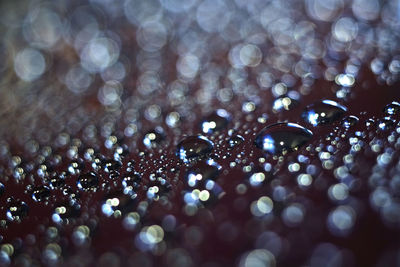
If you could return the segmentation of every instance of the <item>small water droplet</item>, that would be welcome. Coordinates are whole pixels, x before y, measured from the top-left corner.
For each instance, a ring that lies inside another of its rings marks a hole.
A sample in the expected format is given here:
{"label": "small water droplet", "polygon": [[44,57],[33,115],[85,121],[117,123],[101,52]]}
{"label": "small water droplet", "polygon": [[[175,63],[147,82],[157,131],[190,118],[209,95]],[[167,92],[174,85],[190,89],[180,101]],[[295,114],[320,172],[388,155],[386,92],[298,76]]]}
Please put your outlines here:
{"label": "small water droplet", "polygon": [[341,118],[347,110],[347,108],[341,105],[334,101],[330,100],[324,100],[307,106],[302,114],[302,118],[307,122],[315,126],[324,125],[329,124]]}
{"label": "small water droplet", "polygon": [[309,141],[313,135],[311,131],[297,124],[293,123],[278,123],[267,126],[260,131],[256,137],[255,142],[256,146],[266,152],[273,154],[284,154],[296,150],[303,145]]}
{"label": "small water droplet", "polygon": [[380,120],[379,119],[378,125],[378,129],[382,131],[385,131],[394,127],[395,123],[396,122],[392,119],[388,117],[386,117],[384,118]]}
{"label": "small water droplet", "polygon": [[198,162],[191,167],[189,169],[186,175],[187,182],[190,187],[193,187],[208,180],[215,180],[215,179],[219,174],[219,172],[221,168],[221,166],[214,161],[212,160],[208,160],[206,161],[202,161]]}
{"label": "small water droplet", "polygon": [[62,173],[58,174],[56,173],[52,174],[50,180],[49,179],[49,184],[50,188],[54,189],[58,189],[65,185],[65,176],[66,176],[65,172]]}
{"label": "small water droplet", "polygon": [[201,122],[201,126],[202,132],[206,134],[210,134],[219,131],[223,129],[227,126],[231,119],[231,116],[226,110],[222,109],[218,109],[217,111],[209,115]]}
{"label": "small water droplet", "polygon": [[122,165],[123,164],[119,161],[113,160],[108,160],[104,162],[104,170],[107,172],[113,172],[118,170]]}
{"label": "small water droplet", "polygon": [[78,217],[80,214],[80,205],[75,201],[70,201],[68,202],[64,202],[56,204],[53,212],[52,219],[53,221],[57,223],[61,223],[62,222],[67,223],[69,218]]}
{"label": "small water droplet", "polygon": [[355,116],[351,115],[346,117],[342,120],[342,125],[346,128],[351,128],[349,127],[353,126],[359,122],[359,118]]}
{"label": "small water droplet", "polygon": [[28,211],[29,209],[26,203],[22,201],[18,200],[14,200],[13,198],[11,198],[7,199],[7,203],[8,202],[6,215],[8,220],[12,221],[16,221],[18,222],[20,221],[28,215]]}
{"label": "small water droplet", "polygon": [[179,158],[186,163],[192,161],[190,160],[195,160],[204,156],[211,152],[213,150],[214,144],[210,140],[203,136],[189,136],[184,139],[177,145],[177,149],[176,153]]}
{"label": "small water droplet", "polygon": [[387,115],[394,115],[399,113],[400,109],[400,103],[399,103],[395,101],[393,101],[393,102],[385,106],[383,112]]}
{"label": "small water droplet", "polygon": [[0,196],[2,196],[4,194],[5,188],[4,184],[0,182]]}
{"label": "small water droplet", "polygon": [[230,137],[228,141],[229,146],[232,148],[240,144],[244,141],[244,138],[240,135],[235,135],[231,137]]}
{"label": "small water droplet", "polygon": [[38,186],[34,188],[33,187],[32,194],[32,199],[38,202],[44,201],[48,199],[50,196],[50,189],[46,186]]}
{"label": "small water droplet", "polygon": [[132,210],[134,203],[136,195],[129,195],[129,196],[119,191],[115,191],[117,192],[110,193],[105,197],[102,204],[101,205],[101,209],[104,215],[108,217],[113,215],[116,217],[118,217],[122,215],[122,213],[127,213],[127,212]]}
{"label": "small water droplet", "polygon": [[298,106],[300,97],[299,93],[295,91],[292,91],[287,94],[288,95],[281,96],[276,99],[273,104],[273,110],[276,112],[284,110],[290,110]]}
{"label": "small water droplet", "polygon": [[77,185],[79,189],[84,191],[93,190],[97,189],[99,181],[98,178],[95,173],[91,172],[89,173],[88,173],[80,175],[77,181]]}
{"label": "small water droplet", "polygon": [[136,193],[133,191],[137,189],[141,186],[140,185],[142,178],[140,174],[136,172],[133,173],[128,175],[124,177],[122,181],[122,185],[124,188],[123,192],[125,193],[123,194],[128,194],[130,195]]}
{"label": "small water droplet", "polygon": [[143,139],[143,144],[148,148],[153,148],[160,144],[164,139],[165,139],[166,135],[164,131],[161,127],[156,127],[155,129],[148,131],[145,135]]}

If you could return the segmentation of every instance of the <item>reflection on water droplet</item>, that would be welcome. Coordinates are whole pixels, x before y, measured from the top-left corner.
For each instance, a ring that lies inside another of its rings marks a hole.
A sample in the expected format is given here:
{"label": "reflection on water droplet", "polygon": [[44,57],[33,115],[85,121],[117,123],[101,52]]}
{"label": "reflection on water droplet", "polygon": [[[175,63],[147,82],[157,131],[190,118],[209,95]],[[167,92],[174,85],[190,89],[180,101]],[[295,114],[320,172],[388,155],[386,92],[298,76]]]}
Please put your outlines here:
{"label": "reflection on water droplet", "polygon": [[39,187],[35,187],[32,191],[32,199],[38,202],[44,201],[48,199],[50,196],[50,189],[46,186],[37,186]]}
{"label": "reflection on water droplet", "polygon": [[135,172],[125,177],[124,177],[122,181],[122,185],[124,188],[123,192],[126,194],[131,195],[135,193],[134,190],[138,189],[140,186],[141,179],[141,175],[139,173]]}
{"label": "reflection on water droplet", "polygon": [[91,172],[89,173],[88,173],[80,175],[77,181],[77,185],[80,190],[84,191],[93,190],[97,189],[98,183],[98,178],[95,173]]}
{"label": "reflection on water droplet", "polygon": [[244,141],[244,138],[240,135],[235,135],[231,137],[230,137],[228,141],[229,146],[232,148],[240,144]]}
{"label": "reflection on water droplet", "polygon": [[161,127],[158,127],[153,130],[151,130],[145,134],[144,138],[143,139],[143,144],[148,148],[153,148],[160,144],[164,139],[165,139],[166,135],[164,131]]}
{"label": "reflection on water droplet", "polygon": [[179,158],[186,163],[192,161],[190,160],[195,160],[204,156],[211,152],[213,150],[214,144],[210,140],[203,136],[189,136],[184,139],[177,145],[177,149],[176,153]]}
{"label": "reflection on water droplet", "polygon": [[22,220],[23,218],[27,216],[29,208],[25,202],[19,200],[15,200],[12,198],[10,198],[6,200],[8,202],[6,215],[8,220],[12,221],[16,221],[18,222]]}
{"label": "reflection on water droplet", "polygon": [[69,202],[65,202],[57,204],[55,206],[52,216],[52,220],[56,223],[63,223],[61,222],[67,223],[69,218],[78,217],[80,214],[80,205],[75,201],[71,201]]}
{"label": "reflection on water droplet", "polygon": [[122,165],[123,164],[119,161],[113,160],[108,160],[104,162],[104,170],[107,172],[113,172],[118,170]]}
{"label": "reflection on water droplet", "polygon": [[284,110],[290,110],[298,106],[300,97],[299,93],[295,91],[292,91],[287,94],[288,95],[282,96],[280,97],[275,100],[273,104],[273,110],[276,112]]}
{"label": "reflection on water droplet", "polygon": [[352,126],[353,126],[359,122],[359,118],[355,116],[351,115],[346,117],[342,120],[342,125],[346,128],[348,128]]}
{"label": "reflection on water droplet", "polygon": [[0,196],[2,196],[5,190],[5,188],[4,184],[0,182]]}
{"label": "reflection on water droplet", "polygon": [[341,118],[347,110],[347,108],[341,105],[334,101],[330,100],[323,100],[323,101],[312,104],[306,107],[302,114],[302,118],[307,122],[315,126],[324,125],[329,124]]}
{"label": "reflection on water droplet", "polygon": [[393,128],[394,124],[395,126],[395,122],[394,120],[389,118],[390,117],[386,117],[384,118],[380,120],[379,119],[378,125],[378,129],[382,131],[385,131],[389,129]]}
{"label": "reflection on water droplet", "polygon": [[230,115],[226,110],[222,109],[218,109],[217,111],[207,116],[201,123],[201,128],[203,133],[208,134],[216,132],[226,128],[231,119]]}
{"label": "reflection on water droplet", "polygon": [[190,187],[193,187],[208,180],[215,180],[215,178],[219,175],[219,171],[221,168],[221,166],[212,160],[207,160],[206,162],[202,161],[198,162],[189,169],[186,176],[187,182]]}
{"label": "reflection on water droplet", "polygon": [[400,109],[400,103],[393,101],[393,102],[385,106],[383,112],[387,115],[394,115],[399,113]]}
{"label": "reflection on water droplet", "polygon": [[273,154],[284,154],[296,150],[310,140],[313,135],[311,131],[297,124],[293,123],[277,123],[268,126],[264,128],[260,131],[256,137],[255,142],[256,146],[266,152]]}
{"label": "reflection on water droplet", "polygon": [[136,195],[129,195],[129,196],[119,191],[108,194],[101,205],[101,209],[104,215],[108,217],[114,215],[114,217],[119,217],[124,213],[128,212],[129,211],[133,208],[134,198],[135,200]]}

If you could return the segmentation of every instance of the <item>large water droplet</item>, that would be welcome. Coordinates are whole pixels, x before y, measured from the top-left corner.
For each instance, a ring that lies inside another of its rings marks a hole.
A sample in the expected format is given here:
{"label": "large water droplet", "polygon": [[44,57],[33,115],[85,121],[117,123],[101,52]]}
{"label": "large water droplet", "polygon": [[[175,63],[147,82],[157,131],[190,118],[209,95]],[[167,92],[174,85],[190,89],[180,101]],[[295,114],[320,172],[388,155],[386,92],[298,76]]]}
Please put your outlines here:
{"label": "large water droplet", "polygon": [[201,123],[201,128],[203,133],[207,134],[216,132],[226,128],[231,119],[231,116],[226,110],[222,109],[218,109],[217,111],[207,116]]}
{"label": "large water droplet", "polygon": [[192,160],[194,160],[204,156],[211,152],[214,146],[213,142],[210,141],[210,140],[203,136],[189,136],[184,139],[177,145],[177,149],[176,153],[179,158],[183,161],[185,162],[189,162]]}
{"label": "large water droplet", "polygon": [[34,188],[33,187],[32,194],[32,199],[38,202],[44,201],[48,199],[50,196],[50,189],[46,186],[38,186]]}
{"label": "large water droplet", "polygon": [[297,124],[293,123],[277,123],[268,126],[264,128],[260,131],[256,137],[255,142],[256,146],[260,148],[264,151],[273,154],[284,154],[296,150],[303,145],[309,141],[313,135],[311,131]]}
{"label": "large water droplet", "polygon": [[99,181],[98,182],[98,178],[95,173],[91,172],[89,173],[88,173],[80,175],[77,181],[77,185],[79,189],[84,191],[93,190],[97,189]]}
{"label": "large water droplet", "polygon": [[187,182],[190,187],[193,187],[208,180],[215,180],[215,178],[219,175],[219,171],[222,167],[214,161],[212,160],[207,160],[206,162],[202,161],[198,162],[191,167],[189,169],[186,176]]}
{"label": "large water droplet", "polygon": [[12,221],[16,221],[18,222],[22,220],[23,218],[27,216],[29,208],[25,202],[19,200],[15,200],[12,198],[10,198],[6,200],[8,202],[6,214],[8,220]]}
{"label": "large water droplet", "polygon": [[384,107],[384,110],[383,110],[386,115],[394,115],[400,112],[400,103],[399,103],[395,101],[393,101],[393,102],[389,104]]}
{"label": "large water droplet", "polygon": [[303,112],[302,117],[305,121],[315,126],[329,124],[341,118],[347,110],[347,108],[341,105],[334,101],[330,100],[324,100],[307,106]]}

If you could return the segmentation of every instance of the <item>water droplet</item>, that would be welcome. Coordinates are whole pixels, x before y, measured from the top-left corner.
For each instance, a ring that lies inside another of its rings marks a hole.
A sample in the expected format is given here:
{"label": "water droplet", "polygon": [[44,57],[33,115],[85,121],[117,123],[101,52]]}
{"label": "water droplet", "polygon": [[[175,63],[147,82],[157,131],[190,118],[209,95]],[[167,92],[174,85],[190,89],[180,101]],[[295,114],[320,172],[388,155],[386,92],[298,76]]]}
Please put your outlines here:
{"label": "water droplet", "polygon": [[104,215],[108,217],[112,215],[116,217],[118,217],[122,215],[122,213],[126,213],[132,210],[134,202],[136,195],[129,195],[129,196],[119,191],[108,194],[101,205],[101,209]]}
{"label": "water droplet", "polygon": [[400,103],[399,103],[395,101],[393,101],[393,102],[385,106],[383,112],[387,115],[394,115],[398,113],[399,113],[400,109]]}
{"label": "water droplet", "polygon": [[138,189],[140,186],[141,180],[142,178],[140,174],[136,172],[124,177],[122,181],[122,185],[124,188],[123,192],[126,194],[127,194],[131,195],[135,193],[134,190]]}
{"label": "water droplet", "polygon": [[275,100],[273,104],[273,110],[276,112],[284,110],[290,110],[298,106],[299,102],[299,97],[300,99],[299,93],[295,92],[297,91],[292,91],[287,94],[288,95],[282,96],[280,97]]}
{"label": "water droplet", "polygon": [[0,182],[0,196],[2,196],[4,194],[5,188],[4,184]]}
{"label": "water droplet", "polygon": [[184,139],[177,145],[177,149],[176,153],[179,158],[183,161],[185,162],[189,162],[192,160],[194,160],[204,156],[211,152],[213,150],[214,144],[210,140],[203,136],[189,136]]}
{"label": "water droplet", "polygon": [[78,217],[80,214],[80,205],[75,201],[68,201],[70,202],[65,202],[57,204],[54,209],[52,217],[52,220],[57,223],[61,223],[62,222],[67,223],[69,218]]}
{"label": "water droplet", "polygon": [[278,123],[267,126],[260,131],[256,137],[255,142],[256,146],[260,148],[266,152],[273,154],[284,154],[296,150],[310,140],[313,135],[311,131],[297,124],[293,123]]}
{"label": "water droplet", "polygon": [[15,200],[12,198],[10,198],[6,200],[8,202],[6,215],[8,220],[12,221],[16,221],[18,222],[22,220],[23,218],[27,216],[29,208],[25,202],[19,200]]}
{"label": "water droplet", "polygon": [[99,183],[98,178],[95,173],[91,172],[89,173],[88,173],[80,175],[77,181],[77,185],[79,189],[84,191],[93,190],[97,189],[98,183]]}
{"label": "water droplet", "polygon": [[229,146],[232,148],[240,144],[244,141],[244,138],[240,135],[235,135],[231,137],[230,137],[228,141]]}
{"label": "water droplet", "polygon": [[231,119],[231,116],[226,110],[222,109],[218,109],[217,111],[207,116],[201,123],[201,128],[203,133],[208,134],[216,132],[226,128]]}
{"label": "water droplet", "polygon": [[341,105],[334,101],[330,100],[323,100],[323,101],[308,105],[305,109],[302,114],[302,118],[307,122],[315,126],[324,125],[329,124],[341,118],[347,110],[347,108]]}
{"label": "water droplet", "polygon": [[32,199],[38,202],[44,201],[48,199],[50,196],[50,189],[46,186],[38,186],[34,188],[33,187],[32,194]]}
{"label": "water droplet", "polygon": [[160,144],[164,139],[165,139],[166,135],[164,131],[161,127],[156,127],[155,129],[148,131],[145,135],[143,139],[143,144],[148,148],[153,148]]}
{"label": "water droplet", "polygon": [[384,118],[380,120],[379,119],[378,125],[378,129],[382,131],[385,131],[389,129],[393,128],[394,124],[395,126],[395,122],[394,120],[389,118],[390,117],[386,117]]}
{"label": "water droplet", "polygon": [[118,170],[122,165],[123,164],[119,161],[113,160],[108,160],[104,162],[104,170],[107,172],[113,172]]}
{"label": "water droplet", "polygon": [[348,128],[352,126],[353,126],[359,122],[359,118],[355,116],[351,115],[346,117],[342,120],[342,125],[346,128]]}
{"label": "water droplet", "polygon": [[186,175],[187,182],[190,187],[193,187],[197,185],[201,182],[203,183],[208,180],[215,180],[215,179],[219,174],[219,172],[221,168],[221,166],[214,161],[212,160],[208,160],[206,161],[202,161],[198,162],[191,167],[189,169]]}
{"label": "water droplet", "polygon": [[66,174],[64,172],[60,174],[54,173],[51,177],[49,182],[50,188],[54,189],[58,189],[65,185],[65,176]]}

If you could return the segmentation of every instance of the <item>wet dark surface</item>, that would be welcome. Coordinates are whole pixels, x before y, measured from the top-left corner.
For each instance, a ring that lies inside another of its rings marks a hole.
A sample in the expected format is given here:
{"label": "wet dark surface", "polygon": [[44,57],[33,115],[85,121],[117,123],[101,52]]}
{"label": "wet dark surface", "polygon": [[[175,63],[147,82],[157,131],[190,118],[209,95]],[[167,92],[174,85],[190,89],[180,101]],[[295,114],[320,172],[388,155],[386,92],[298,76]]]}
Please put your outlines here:
{"label": "wet dark surface", "polygon": [[[4,187],[0,186],[0,265],[26,266],[313,266],[400,266],[400,192],[399,59],[397,2],[356,1],[352,4],[336,0],[323,8],[322,1],[294,1],[270,3],[234,1],[188,1],[184,4],[173,1],[125,1],[113,4],[100,0],[87,3],[42,3],[36,7],[22,4],[19,11],[13,4],[3,3],[1,29],[6,34],[1,43],[9,52],[0,68],[1,79],[0,118],[0,180]],[[274,141],[274,150],[264,141],[269,138]],[[324,104],[324,99],[338,102]]]}

